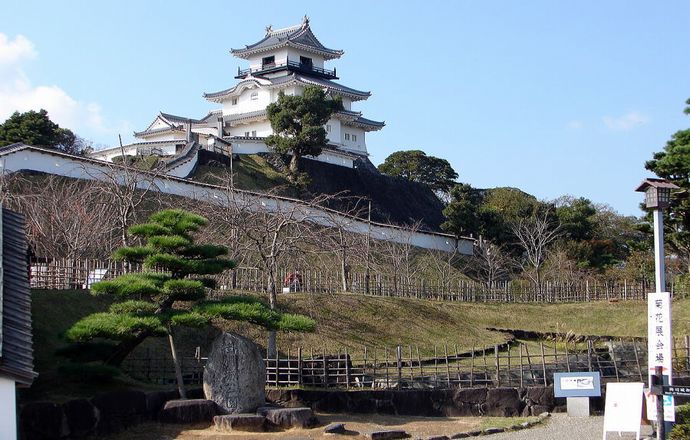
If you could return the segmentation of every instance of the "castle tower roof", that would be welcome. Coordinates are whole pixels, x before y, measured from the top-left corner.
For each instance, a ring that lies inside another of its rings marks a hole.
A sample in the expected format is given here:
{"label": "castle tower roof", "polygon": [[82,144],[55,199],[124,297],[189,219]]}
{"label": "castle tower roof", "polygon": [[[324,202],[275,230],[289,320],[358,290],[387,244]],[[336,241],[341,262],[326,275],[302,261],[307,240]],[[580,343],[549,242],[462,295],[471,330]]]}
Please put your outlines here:
{"label": "castle tower roof", "polygon": [[291,47],[320,55],[326,60],[335,59],[339,58],[343,55],[344,51],[327,48],[318,40],[311,30],[308,17],[305,17],[301,24],[281,29],[273,30],[270,24],[266,29],[266,34],[263,39],[242,49],[231,49],[231,53],[235,56],[241,58],[246,59],[253,55],[285,47]]}

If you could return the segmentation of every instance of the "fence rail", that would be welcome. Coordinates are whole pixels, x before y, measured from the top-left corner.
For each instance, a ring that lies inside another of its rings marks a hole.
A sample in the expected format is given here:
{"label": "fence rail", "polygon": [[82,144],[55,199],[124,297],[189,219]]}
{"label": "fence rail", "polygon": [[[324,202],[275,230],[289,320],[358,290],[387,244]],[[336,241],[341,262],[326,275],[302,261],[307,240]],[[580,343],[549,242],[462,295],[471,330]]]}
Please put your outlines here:
{"label": "fence rail", "polygon": [[[369,277],[364,273],[354,272],[348,275],[348,292],[376,296],[415,298],[445,301],[482,302],[578,302],[608,300],[645,300],[648,292],[653,290],[653,283],[620,281],[612,282],[585,279],[574,282],[546,281],[540,288],[525,282],[507,281],[497,282],[489,285],[466,280],[443,281],[418,278],[410,279],[373,273]],[[106,260],[39,259],[31,262],[31,287],[37,289],[73,289],[88,288],[93,282],[114,277],[126,272],[137,272],[142,270],[141,266]],[[222,296],[226,290],[266,291],[268,287],[268,278],[260,269],[241,267],[216,276],[218,288],[214,294]],[[323,271],[307,269],[299,271],[299,282],[292,283],[292,290],[314,293],[335,293],[343,290],[341,276],[337,271]],[[677,286],[671,278],[669,287],[673,295],[685,297],[689,296],[685,284]],[[284,269],[279,272],[280,280],[286,279],[290,271]]]}
{"label": "fence rail", "polygon": [[[324,350],[301,349],[283,351],[278,356],[266,356],[266,386],[271,387],[298,387],[352,389],[397,389],[450,388],[552,385],[554,372],[599,371],[603,382],[647,381],[647,347],[645,339],[622,339],[608,340],[591,338],[577,341],[518,342],[514,341],[460,352],[455,344],[422,348],[412,345],[379,348],[363,347],[358,350],[345,349],[335,353]],[[160,383],[174,383],[173,361],[162,352],[154,354],[147,351],[129,357],[123,366],[126,372],[137,379]],[[690,377],[690,336],[673,340],[674,376],[679,377]],[[198,350],[196,356],[183,357],[183,374],[186,382],[198,384],[202,382],[205,359]]]}

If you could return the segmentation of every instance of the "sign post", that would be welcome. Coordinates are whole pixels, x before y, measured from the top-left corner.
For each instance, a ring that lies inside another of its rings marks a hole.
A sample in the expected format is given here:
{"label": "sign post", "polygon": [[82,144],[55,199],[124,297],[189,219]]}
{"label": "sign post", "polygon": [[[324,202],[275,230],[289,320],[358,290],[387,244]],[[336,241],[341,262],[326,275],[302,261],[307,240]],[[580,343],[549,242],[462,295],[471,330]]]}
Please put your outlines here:
{"label": "sign post", "polygon": [[565,397],[567,404],[567,414],[571,417],[588,417],[590,414],[590,397],[601,397],[600,372],[576,372],[564,373],[554,373],[554,396],[557,398]]}
{"label": "sign post", "polygon": [[[653,211],[654,225],[654,247],[656,292],[648,295],[648,353],[649,381],[650,391],[655,384],[652,379],[656,377],[657,367],[661,369],[664,385],[672,385],[672,367],[671,299],[670,293],[665,292],[665,267],[664,244],[663,209],[669,207],[671,202],[671,190],[680,188],[666,179],[646,179],[635,191],[645,192],[645,206]],[[667,417],[659,417],[659,422],[674,420],[673,397],[658,395],[656,399],[663,399],[658,405],[661,411],[665,411]],[[664,428],[657,427],[657,440],[665,440],[664,432],[670,432],[672,425],[668,422]],[[655,413],[653,419],[657,419]]]}

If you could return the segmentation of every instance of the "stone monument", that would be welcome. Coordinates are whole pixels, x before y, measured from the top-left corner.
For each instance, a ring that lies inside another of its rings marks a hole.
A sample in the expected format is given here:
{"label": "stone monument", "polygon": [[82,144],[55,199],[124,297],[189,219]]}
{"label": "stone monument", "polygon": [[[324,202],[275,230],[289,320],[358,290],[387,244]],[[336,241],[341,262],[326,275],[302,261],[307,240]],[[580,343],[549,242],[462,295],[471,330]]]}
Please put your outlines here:
{"label": "stone monument", "polygon": [[228,413],[246,413],[253,412],[265,403],[265,366],[260,348],[250,340],[235,334],[226,332],[217,337],[213,342],[204,373],[203,382],[203,388],[206,398],[213,401],[224,411]]}

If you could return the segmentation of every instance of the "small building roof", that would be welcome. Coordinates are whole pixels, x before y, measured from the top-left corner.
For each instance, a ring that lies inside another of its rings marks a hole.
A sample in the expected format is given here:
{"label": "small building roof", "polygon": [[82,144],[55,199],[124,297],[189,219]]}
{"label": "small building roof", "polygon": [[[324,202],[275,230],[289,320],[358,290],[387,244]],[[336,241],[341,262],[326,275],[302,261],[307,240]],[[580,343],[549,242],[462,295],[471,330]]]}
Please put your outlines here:
{"label": "small building roof", "polygon": [[636,190],[638,192],[645,192],[649,187],[660,188],[677,189],[680,187],[665,179],[655,178],[647,178],[640,184]]}
{"label": "small building roof", "polygon": [[275,30],[269,25],[266,29],[266,34],[263,39],[242,49],[231,49],[231,53],[235,56],[241,58],[246,59],[252,55],[273,50],[284,47],[291,47],[313,53],[323,56],[326,60],[339,58],[343,55],[344,51],[327,48],[318,40],[311,30],[308,17],[305,16],[301,24],[285,28]]}

